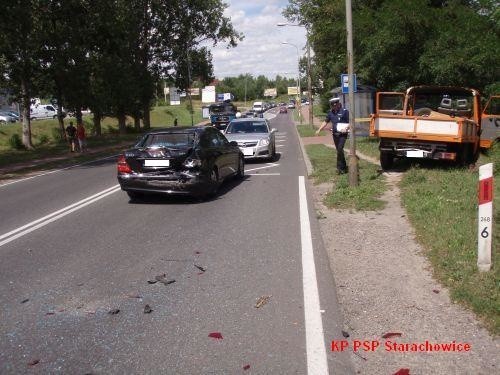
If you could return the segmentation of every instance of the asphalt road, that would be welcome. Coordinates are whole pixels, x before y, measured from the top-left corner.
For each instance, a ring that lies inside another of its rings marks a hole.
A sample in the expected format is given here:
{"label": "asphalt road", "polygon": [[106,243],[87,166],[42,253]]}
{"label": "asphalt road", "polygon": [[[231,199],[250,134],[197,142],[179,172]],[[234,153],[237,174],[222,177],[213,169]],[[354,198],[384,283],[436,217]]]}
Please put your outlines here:
{"label": "asphalt road", "polygon": [[[272,163],[262,162],[247,163],[245,180],[225,183],[216,199],[202,202],[185,198],[160,197],[132,204],[125,193],[117,189],[115,158],[111,158],[0,186],[0,368],[1,374],[28,373],[109,374],[137,373],[160,374],[291,374],[352,373],[347,353],[331,353],[331,341],[341,339],[342,322],[333,280],[312,205],[307,197],[308,181],[300,176],[307,176],[297,137],[289,114],[279,114],[270,121],[277,130],[278,160]],[[162,275],[172,283],[147,283]],[[256,307],[259,297],[268,297],[260,307]],[[145,314],[146,304],[153,310]]]}

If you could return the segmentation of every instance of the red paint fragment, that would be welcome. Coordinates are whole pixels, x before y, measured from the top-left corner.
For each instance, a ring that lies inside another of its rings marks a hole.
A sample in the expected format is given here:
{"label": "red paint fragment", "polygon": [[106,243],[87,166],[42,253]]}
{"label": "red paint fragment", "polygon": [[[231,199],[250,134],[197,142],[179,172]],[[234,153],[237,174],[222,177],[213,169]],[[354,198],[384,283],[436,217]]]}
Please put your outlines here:
{"label": "red paint fragment", "polygon": [[410,370],[406,368],[402,368],[400,369],[395,373],[392,375],[410,375]]}
{"label": "red paint fragment", "polygon": [[385,334],[381,337],[383,338],[400,337],[402,336],[402,334],[398,332],[389,332]]}
{"label": "red paint fragment", "polygon": [[250,365],[248,364],[244,366],[243,365],[243,370],[247,370],[250,369]]}
{"label": "red paint fragment", "polygon": [[220,334],[222,333],[217,332],[213,332],[209,334],[208,337],[216,339],[223,339],[222,335]]}

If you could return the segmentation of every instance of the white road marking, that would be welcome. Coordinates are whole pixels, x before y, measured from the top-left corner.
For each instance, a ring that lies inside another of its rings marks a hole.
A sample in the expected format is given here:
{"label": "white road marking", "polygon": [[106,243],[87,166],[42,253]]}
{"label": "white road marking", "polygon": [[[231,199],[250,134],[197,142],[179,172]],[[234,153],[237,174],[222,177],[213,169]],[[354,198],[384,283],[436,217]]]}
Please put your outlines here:
{"label": "white road marking", "polygon": [[84,207],[120,190],[120,185],[115,185],[98,193],[77,202],[29,223],[0,236],[0,247],[35,230],[40,228],[65,216]]}
{"label": "white road marking", "polygon": [[55,170],[51,170],[51,171],[24,178],[18,179],[14,181],[9,182],[1,184],[3,183],[0,182],[0,188],[16,183],[28,180],[47,175],[59,172],[73,168],[93,163],[99,161],[108,159],[119,156],[117,155],[119,154],[93,160],[86,162],[78,164]]}
{"label": "white road marking", "polygon": [[277,139],[274,141],[278,143],[285,142],[287,141],[285,139],[281,140],[282,139]]}
{"label": "white road marking", "polygon": [[276,148],[286,147],[284,145],[276,145]]}
{"label": "white road marking", "polygon": [[308,208],[304,176],[299,176],[299,195],[302,257],[303,279],[304,309],[306,337],[307,363],[308,374],[313,375],[328,374],[328,369],[321,312],[316,273]]}
{"label": "white road marking", "polygon": [[256,168],[248,169],[245,168],[245,173],[248,172],[250,172],[256,170],[264,169],[268,168],[275,167],[279,166],[279,164],[273,163],[267,163],[267,165],[265,166]]}
{"label": "white road marking", "polygon": [[245,173],[245,175],[252,176],[278,176],[282,174],[279,173],[252,173],[254,174],[250,173]]}

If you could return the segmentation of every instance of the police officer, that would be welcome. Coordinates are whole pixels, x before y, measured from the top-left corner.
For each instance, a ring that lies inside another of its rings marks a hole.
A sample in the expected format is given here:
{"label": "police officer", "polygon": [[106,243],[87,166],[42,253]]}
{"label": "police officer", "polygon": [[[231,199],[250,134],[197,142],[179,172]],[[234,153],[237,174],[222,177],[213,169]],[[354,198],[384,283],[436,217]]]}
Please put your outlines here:
{"label": "police officer", "polygon": [[[343,174],[347,173],[347,166],[344,153],[344,147],[348,134],[348,126],[345,125],[349,123],[349,113],[347,109],[343,109],[339,97],[335,97],[329,100],[330,106],[331,108],[320,128],[316,131],[316,135],[318,135],[322,129],[326,127],[329,122],[332,124],[332,131],[333,139],[337,152],[337,174]],[[342,124],[338,126],[339,122]]]}

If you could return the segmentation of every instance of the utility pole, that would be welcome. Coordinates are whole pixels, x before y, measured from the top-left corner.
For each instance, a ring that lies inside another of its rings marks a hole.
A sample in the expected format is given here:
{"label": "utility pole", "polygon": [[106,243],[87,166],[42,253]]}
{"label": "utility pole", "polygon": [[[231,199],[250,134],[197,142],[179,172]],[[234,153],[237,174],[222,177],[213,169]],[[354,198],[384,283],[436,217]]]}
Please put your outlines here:
{"label": "utility pole", "polygon": [[349,185],[352,187],[359,186],[359,179],[358,162],[356,154],[355,133],[355,112],[354,89],[354,67],[353,44],[352,13],[351,0],[346,0],[346,18],[347,40],[348,73],[349,77],[348,92],[350,107],[349,123],[350,129],[350,142],[349,165]]}
{"label": "utility pole", "polygon": [[308,110],[309,116],[309,124],[311,128],[314,128],[313,107],[312,89],[311,76],[311,69],[310,48],[310,36],[309,31],[306,27],[307,35],[307,62],[308,94],[308,98],[309,106]]}

